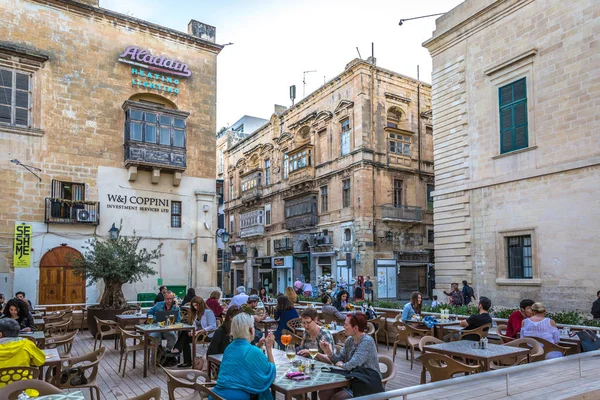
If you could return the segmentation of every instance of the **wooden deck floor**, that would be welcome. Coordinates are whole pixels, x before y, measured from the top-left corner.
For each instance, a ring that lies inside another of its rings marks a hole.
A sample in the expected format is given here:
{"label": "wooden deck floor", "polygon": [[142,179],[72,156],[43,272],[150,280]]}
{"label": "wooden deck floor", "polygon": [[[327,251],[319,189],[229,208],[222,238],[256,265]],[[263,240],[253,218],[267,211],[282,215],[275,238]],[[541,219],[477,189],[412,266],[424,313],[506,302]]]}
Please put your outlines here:
{"label": "wooden deck floor", "polygon": [[[511,376],[511,399],[560,399],[595,389],[600,389],[600,382],[597,378],[600,367],[600,357],[582,360],[583,378],[579,378],[579,370],[577,365],[565,364],[543,367],[519,375]],[[142,353],[138,354],[136,368],[132,370],[132,355],[130,355],[124,379],[118,372],[120,351],[114,349],[114,340],[104,341],[107,351],[100,365],[98,381],[100,385],[102,399],[111,400],[124,400],[142,393],[157,386],[161,388],[164,399],[168,399],[166,381],[160,367],[155,375],[150,369],[147,378],[143,378],[141,365]],[[462,386],[455,386],[408,397],[418,399],[474,399],[484,397],[489,400],[506,398],[504,378],[487,379],[481,374],[482,379],[476,385]],[[387,384],[387,391],[419,384],[421,368],[420,362],[415,361],[414,369],[410,370],[410,362],[406,361],[404,349],[399,347],[395,363],[397,373],[396,378]],[[86,354],[93,351],[94,340],[86,330],[79,333],[75,340],[72,352],[73,356]],[[392,356],[392,346],[388,352],[385,345],[379,344],[380,354]],[[177,394],[182,397],[190,392],[181,389]],[[205,348],[199,347],[199,354],[206,352]],[[89,391],[84,391],[85,396],[89,399]]]}

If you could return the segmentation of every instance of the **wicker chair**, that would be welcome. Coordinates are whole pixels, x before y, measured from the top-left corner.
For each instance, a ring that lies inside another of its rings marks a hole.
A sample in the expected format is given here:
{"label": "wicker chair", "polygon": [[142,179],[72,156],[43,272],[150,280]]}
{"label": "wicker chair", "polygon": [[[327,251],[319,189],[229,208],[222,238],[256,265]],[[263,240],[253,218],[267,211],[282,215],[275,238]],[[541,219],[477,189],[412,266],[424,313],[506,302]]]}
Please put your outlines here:
{"label": "wicker chair", "polygon": [[[106,347],[100,347],[99,349],[89,354],[62,360],[61,367],[61,371],[59,381],[59,389],[75,389],[90,388],[90,398],[94,400],[93,389],[95,389],[97,396],[97,400],[100,400],[100,390],[96,381],[98,373],[98,366],[106,351]],[[85,376],[87,382],[79,384],[73,382],[81,376]]]}
{"label": "wicker chair", "polygon": [[178,396],[178,400],[202,400],[202,396],[197,390],[197,382],[198,377],[203,377],[205,381],[209,381],[208,375],[204,372],[193,369],[186,369],[179,370],[167,369],[161,366],[166,376],[168,394],[169,400],[175,400],[175,390],[179,388],[194,390],[194,393],[183,397]]}
{"label": "wicker chair", "polygon": [[2,388],[17,381],[37,379],[39,375],[39,369],[36,367],[6,367],[4,368],[0,368],[0,388]]}
{"label": "wicker chair", "polygon": [[37,390],[40,396],[43,396],[57,394],[64,394],[66,393],[47,382],[36,379],[29,379],[25,380],[16,381],[0,389],[0,399],[17,400],[19,395],[26,389],[32,389]]}
{"label": "wicker chair", "polygon": [[204,346],[209,345],[211,340],[212,339],[208,336],[211,334],[215,332],[215,330],[209,330],[205,332],[207,333],[202,333],[199,331],[195,332],[193,337],[192,340],[192,365],[195,365],[197,344],[200,344]]}
{"label": "wicker chair", "polygon": [[287,326],[292,332],[296,332],[296,329],[301,328],[302,328],[302,322],[301,318],[295,318],[293,319],[292,319],[287,322]]}
{"label": "wicker chair", "polygon": [[395,361],[396,354],[398,345],[404,345],[406,349],[406,358],[408,361],[408,353],[410,348],[411,358],[410,357],[411,364],[411,369],[413,368],[414,360],[414,349],[418,346],[420,341],[423,336],[433,336],[431,329],[418,329],[400,321],[394,322],[394,327],[399,331],[393,346],[393,355],[392,359]]}
{"label": "wicker chair", "polygon": [[393,360],[387,356],[379,355],[378,358],[379,363],[384,365],[386,367],[384,372],[382,372],[382,384],[385,390],[386,383],[390,381],[395,378],[396,374],[395,364]]}
{"label": "wicker chair", "polygon": [[[505,346],[518,347],[523,348],[530,349],[530,358],[539,357],[544,354],[544,350],[539,342],[533,338],[527,337],[523,338],[517,339],[505,344]],[[499,369],[519,365],[527,362],[527,355],[522,355],[520,356],[510,357],[504,358],[500,360],[491,362],[489,368],[492,369]]]}
{"label": "wicker chair", "polygon": [[94,316],[97,326],[97,331],[94,343],[94,351],[99,338],[100,342],[99,346],[102,347],[102,342],[105,336],[114,336],[115,344],[114,346],[116,350],[118,347],[117,343],[118,337],[118,324],[116,321],[106,320],[102,320],[95,316]]}
{"label": "wicker chair", "polygon": [[[50,349],[54,348],[58,349],[59,355],[61,359],[70,357],[73,344],[76,335],[78,334],[79,330],[74,331],[63,335],[46,338],[45,342],[44,349]],[[61,352],[60,347],[63,347]]]}
{"label": "wicker chair", "polygon": [[431,377],[431,382],[435,382],[452,378],[455,375],[461,373],[472,374],[480,372],[480,366],[478,365],[473,366],[467,365],[455,360],[448,356],[441,354],[429,352],[421,355],[419,358],[425,370],[427,370]]}
{"label": "wicker chair", "polygon": [[389,352],[389,333],[387,329],[387,319],[385,315],[383,315],[368,321],[369,322],[376,326],[376,329],[372,336],[375,340],[377,351],[379,350],[378,345],[378,337],[380,332],[384,333],[386,338],[386,345]]}
{"label": "wicker chair", "polygon": [[[120,336],[121,351],[118,371],[121,372],[121,365],[123,369],[122,376],[123,378],[127,364],[128,355],[130,352],[134,352],[133,359],[133,367],[135,370],[136,358],[136,351],[144,351],[144,346],[145,340],[149,340],[149,347],[153,349],[155,356],[153,357],[154,361],[153,365],[154,369],[154,373],[156,373],[156,358],[158,343],[155,339],[150,336],[147,336],[131,332],[124,330],[119,326]],[[130,345],[127,341],[129,339],[134,341]],[[139,342],[135,342],[139,340]]]}
{"label": "wicker chair", "polygon": [[128,398],[127,400],[161,400],[161,391],[160,387],[156,387],[142,394],[132,398]]}
{"label": "wicker chair", "polygon": [[462,330],[454,332],[450,335],[450,341],[458,341],[463,340],[463,337],[470,335],[478,335],[479,339],[484,338],[488,336],[488,332],[492,324],[486,324],[477,328],[469,330]]}
{"label": "wicker chair", "polygon": [[569,349],[569,348],[558,345],[550,342],[544,339],[536,337],[530,337],[537,341],[543,348],[543,352],[541,355],[531,356],[531,361],[534,362],[545,360],[549,352],[561,352],[564,357]]}

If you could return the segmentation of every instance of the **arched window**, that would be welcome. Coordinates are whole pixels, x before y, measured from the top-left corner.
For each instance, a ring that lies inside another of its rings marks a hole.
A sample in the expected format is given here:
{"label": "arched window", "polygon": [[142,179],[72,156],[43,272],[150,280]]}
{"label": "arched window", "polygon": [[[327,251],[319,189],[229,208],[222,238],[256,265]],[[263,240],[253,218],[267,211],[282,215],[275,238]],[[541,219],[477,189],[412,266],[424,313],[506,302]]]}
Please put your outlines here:
{"label": "arched window", "polygon": [[387,127],[392,128],[398,129],[402,120],[402,111],[395,107],[393,107],[388,110],[387,115]]}
{"label": "arched window", "polygon": [[351,229],[347,228],[345,230],[344,228],[343,237],[344,241],[349,242],[352,240],[352,236]]}

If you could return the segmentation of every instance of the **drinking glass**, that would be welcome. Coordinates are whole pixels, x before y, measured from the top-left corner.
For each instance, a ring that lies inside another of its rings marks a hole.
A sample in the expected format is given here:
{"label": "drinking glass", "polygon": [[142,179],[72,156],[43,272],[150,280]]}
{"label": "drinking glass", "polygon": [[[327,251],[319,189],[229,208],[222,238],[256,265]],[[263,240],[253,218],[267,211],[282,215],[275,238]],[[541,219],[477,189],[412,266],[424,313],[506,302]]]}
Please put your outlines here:
{"label": "drinking glass", "polygon": [[174,324],[175,320],[175,316],[173,315],[169,315],[169,324],[172,325]]}
{"label": "drinking glass", "polygon": [[281,342],[284,346],[288,346],[290,344],[291,340],[291,336],[289,335],[281,335]]}
{"label": "drinking glass", "polygon": [[285,353],[287,358],[290,360],[290,368],[291,370],[292,362],[296,356],[296,352],[295,347],[294,345],[289,344],[287,345],[286,346]]}
{"label": "drinking glass", "polygon": [[315,344],[315,346],[308,347],[308,349],[310,357],[314,360],[317,355],[319,351]]}
{"label": "drinking glass", "polygon": [[154,316],[152,315],[148,315],[148,324],[153,324],[154,320]]}

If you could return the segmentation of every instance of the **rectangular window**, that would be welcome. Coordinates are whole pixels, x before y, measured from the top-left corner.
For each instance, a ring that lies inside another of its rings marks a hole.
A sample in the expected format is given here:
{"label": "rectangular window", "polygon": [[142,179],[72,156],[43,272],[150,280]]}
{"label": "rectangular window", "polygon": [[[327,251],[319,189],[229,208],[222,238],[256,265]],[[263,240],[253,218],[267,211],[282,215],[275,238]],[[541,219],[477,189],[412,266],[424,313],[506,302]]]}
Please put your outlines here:
{"label": "rectangular window", "polygon": [[434,243],[434,230],[429,230],[427,231],[428,235],[428,243]]}
{"label": "rectangular window", "polygon": [[232,236],[234,235],[235,223],[234,216],[232,215],[230,216],[229,227],[229,231]]}
{"label": "rectangular window", "polygon": [[305,149],[288,157],[289,158],[289,172],[293,172],[300,169],[311,165],[311,149]]}
{"label": "rectangular window", "polygon": [[390,134],[389,145],[389,152],[392,153],[405,156],[410,158],[410,145],[411,139],[409,136],[405,136],[398,134]]}
{"label": "rectangular window", "polygon": [[271,223],[271,206],[270,204],[266,204],[265,207],[265,225],[270,225]]}
{"label": "rectangular window", "polygon": [[432,193],[434,190],[434,185],[428,184],[427,187],[427,210],[429,211],[433,211],[433,206],[434,206]]}
{"label": "rectangular window", "polygon": [[509,278],[514,279],[532,279],[532,256],[531,235],[523,235],[519,236],[506,237],[507,258],[508,272]]}
{"label": "rectangular window", "polygon": [[228,201],[232,201],[233,199],[233,195],[234,181],[232,177],[229,182],[229,191]]}
{"label": "rectangular window", "polygon": [[267,256],[271,256],[271,241],[272,240],[268,239],[266,241],[265,251],[265,255]]}
{"label": "rectangular window", "polygon": [[393,184],[393,203],[394,207],[400,207],[402,204],[402,188],[403,182],[400,180],[394,179]]}
{"label": "rectangular window", "polygon": [[349,121],[348,117],[341,122],[341,155],[345,155],[349,153],[350,151],[350,134],[351,130]]}
{"label": "rectangular window", "polygon": [[223,173],[223,151],[221,148],[218,152],[218,173]]}
{"label": "rectangular window", "polygon": [[52,180],[52,198],[59,199],[74,201],[85,201],[85,184],[83,183],[65,182],[56,180]]}
{"label": "rectangular window", "polygon": [[523,78],[508,85],[499,88],[500,137],[500,152],[504,153],[528,147],[528,129],[527,106],[526,79]]}
{"label": "rectangular window", "polygon": [[179,201],[172,201],[171,204],[171,227],[177,228],[181,228],[182,224],[181,215],[182,217],[182,203]]}
{"label": "rectangular window", "polygon": [[240,214],[240,229],[248,228],[249,227],[259,225],[264,225],[263,214],[264,216],[264,212],[261,208],[261,210],[257,210],[249,212],[244,214]]}
{"label": "rectangular window", "polygon": [[267,186],[271,184],[270,180],[271,170],[271,165],[270,160],[265,160],[265,185]]}
{"label": "rectangular window", "polygon": [[351,191],[350,193],[351,188],[350,179],[343,180],[343,185],[342,200],[343,202],[342,207],[345,208],[350,207],[351,197]]}
{"label": "rectangular window", "polygon": [[0,123],[16,126],[30,127],[31,102],[31,91],[30,87],[31,75],[12,70],[0,69]]}
{"label": "rectangular window", "polygon": [[326,186],[324,186],[320,188],[321,194],[321,212],[323,213],[328,212],[328,187]]}
{"label": "rectangular window", "polygon": [[127,140],[143,142],[165,146],[185,147],[186,126],[184,119],[163,115],[159,113],[140,110],[129,108],[126,113]]}
{"label": "rectangular window", "polygon": [[287,152],[285,152],[283,158],[283,179],[287,179],[289,174],[289,158]]}

